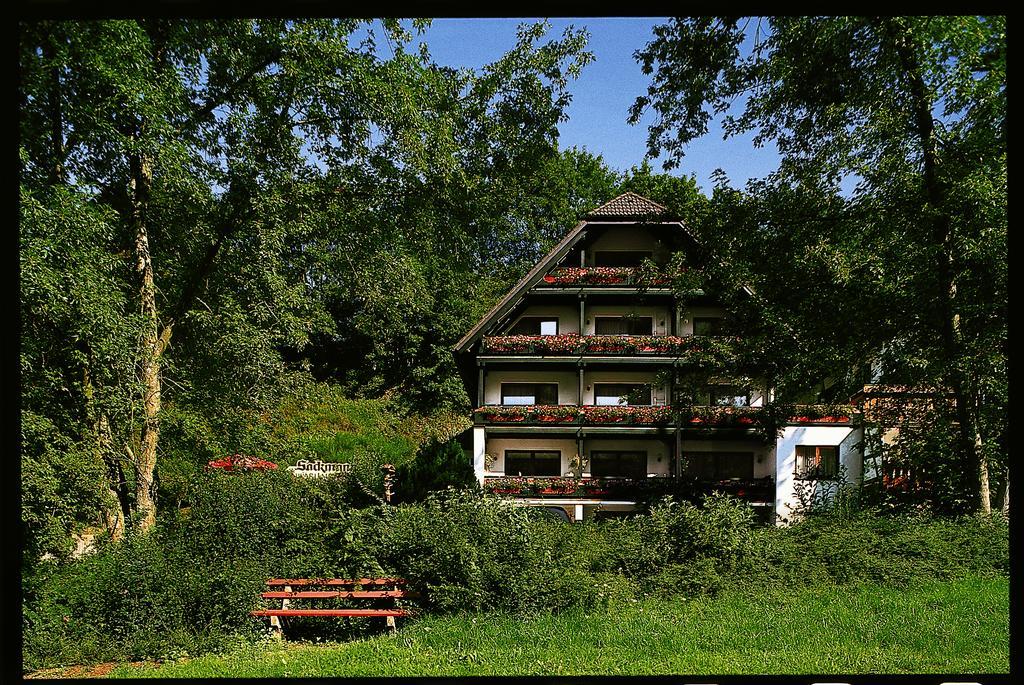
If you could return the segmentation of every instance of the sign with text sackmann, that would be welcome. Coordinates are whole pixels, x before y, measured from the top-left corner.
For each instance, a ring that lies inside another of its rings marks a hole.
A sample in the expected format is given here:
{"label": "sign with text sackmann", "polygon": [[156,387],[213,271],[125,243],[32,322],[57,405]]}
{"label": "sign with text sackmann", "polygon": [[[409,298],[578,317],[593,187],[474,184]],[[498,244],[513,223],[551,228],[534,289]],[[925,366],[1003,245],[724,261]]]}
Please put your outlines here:
{"label": "sign with text sackmann", "polygon": [[331,475],[346,475],[351,472],[352,467],[352,463],[326,462],[319,460],[312,461],[302,459],[297,462],[295,466],[288,467],[288,471],[296,476],[307,477],[315,477]]}

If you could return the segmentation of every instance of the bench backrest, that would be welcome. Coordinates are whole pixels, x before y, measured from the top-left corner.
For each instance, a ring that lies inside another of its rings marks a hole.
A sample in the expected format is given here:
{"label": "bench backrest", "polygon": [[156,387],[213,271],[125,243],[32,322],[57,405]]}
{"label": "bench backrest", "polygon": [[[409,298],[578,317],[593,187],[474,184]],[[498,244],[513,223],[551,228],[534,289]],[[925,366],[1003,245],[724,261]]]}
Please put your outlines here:
{"label": "bench backrest", "polygon": [[403,585],[407,584],[406,580],[401,578],[360,578],[358,579],[270,579],[265,583],[269,586],[350,586]]}

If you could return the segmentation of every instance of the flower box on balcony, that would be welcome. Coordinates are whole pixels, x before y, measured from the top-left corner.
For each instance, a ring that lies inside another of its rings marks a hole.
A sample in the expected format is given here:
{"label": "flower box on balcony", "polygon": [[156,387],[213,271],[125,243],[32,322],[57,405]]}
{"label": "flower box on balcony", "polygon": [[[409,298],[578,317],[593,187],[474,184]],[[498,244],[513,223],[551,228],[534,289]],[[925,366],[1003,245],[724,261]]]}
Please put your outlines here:
{"label": "flower box on balcony", "polygon": [[665,285],[671,282],[668,274],[653,274],[648,271],[634,267],[619,267],[596,266],[592,267],[557,267],[543,277],[545,283],[553,285],[616,285],[620,284],[639,285]]}

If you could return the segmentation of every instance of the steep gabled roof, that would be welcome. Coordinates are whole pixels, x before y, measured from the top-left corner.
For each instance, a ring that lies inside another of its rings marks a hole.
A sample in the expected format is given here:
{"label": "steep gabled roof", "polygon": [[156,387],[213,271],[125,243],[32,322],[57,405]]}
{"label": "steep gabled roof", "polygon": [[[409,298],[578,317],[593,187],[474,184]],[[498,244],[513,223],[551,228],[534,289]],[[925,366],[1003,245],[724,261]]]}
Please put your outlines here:
{"label": "steep gabled roof", "polygon": [[457,351],[467,351],[487,326],[511,310],[522,298],[527,291],[539,282],[552,266],[562,259],[583,237],[588,224],[597,224],[607,222],[619,222],[628,223],[653,219],[662,224],[673,224],[693,239],[681,222],[667,220],[668,209],[633,192],[626,192],[593,210],[574,228],[507,293],[453,348]]}
{"label": "steep gabled roof", "polygon": [[573,229],[542,259],[455,345],[455,351],[465,351],[481,333],[485,326],[504,314],[515,305],[527,290],[538,282],[548,270],[549,266],[561,259],[583,236],[583,230],[588,222],[584,219]]}
{"label": "steep gabled roof", "polygon": [[589,218],[607,218],[616,219],[662,217],[667,216],[668,212],[667,208],[637,194],[630,191],[622,194],[593,210],[586,215]]}

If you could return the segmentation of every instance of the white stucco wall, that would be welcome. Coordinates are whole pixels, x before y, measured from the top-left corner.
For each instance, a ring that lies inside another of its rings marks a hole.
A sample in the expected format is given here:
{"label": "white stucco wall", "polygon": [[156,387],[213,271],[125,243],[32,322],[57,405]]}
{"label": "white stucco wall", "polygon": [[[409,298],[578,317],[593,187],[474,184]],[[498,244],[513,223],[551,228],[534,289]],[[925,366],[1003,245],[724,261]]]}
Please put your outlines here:
{"label": "white stucco wall", "polygon": [[[602,369],[593,371],[587,370],[584,374],[583,403],[591,405],[595,403],[594,383],[650,383],[655,379],[656,371],[619,371]],[[667,404],[667,388],[663,385],[652,386],[652,404]]]}
{"label": "white stucco wall", "polygon": [[[577,453],[577,441],[573,438],[551,436],[534,438],[504,437],[487,438],[484,453],[492,455],[495,459],[490,469],[484,473],[489,476],[510,475],[504,473],[504,454],[506,450],[556,450],[561,452],[561,475],[570,474],[569,460]],[[584,452],[589,456],[593,450],[602,451],[647,451],[647,471],[649,475],[668,476],[671,472],[671,446],[661,440],[601,438],[586,438],[584,442]],[[590,477],[589,466],[582,476]]]}
{"label": "white stucco wall", "polygon": [[774,445],[752,440],[689,440],[683,439],[681,446],[684,459],[687,452],[750,452],[754,454],[753,473],[753,478],[763,478],[775,476]]}
{"label": "white stucco wall", "polygon": [[668,335],[671,325],[671,313],[669,308],[665,306],[645,305],[644,306],[587,304],[585,308],[584,335],[595,335],[596,321],[595,317],[617,317],[633,315],[640,317],[653,317],[653,335]]}
{"label": "white stucco wall", "polygon": [[489,369],[485,372],[484,393],[484,404],[495,405],[501,404],[501,383],[558,383],[558,404],[577,404],[578,396],[578,374],[574,371],[536,370]]}
{"label": "white stucco wall", "polygon": [[696,316],[698,318],[711,317],[722,317],[726,314],[723,307],[701,306],[694,306],[680,312],[680,317],[676,335],[684,336],[693,334],[693,320]]}
{"label": "white stucco wall", "polygon": [[579,311],[578,307],[562,305],[528,305],[514,321],[499,334],[507,334],[522,317],[558,317],[558,334],[574,334],[579,333]]}
{"label": "white stucco wall", "polygon": [[[854,440],[850,440],[854,430],[848,426],[787,426],[776,442],[776,493],[775,510],[777,519],[791,520],[798,504],[795,491],[796,445],[839,446],[839,455],[840,463],[847,466],[858,460],[860,455],[851,449]],[[810,487],[820,487],[818,483],[809,480],[804,482]],[[852,479],[851,474],[847,473],[847,479]],[[861,474],[858,466],[856,476]]]}
{"label": "white stucco wall", "polygon": [[[621,439],[607,438],[586,438],[584,442],[584,449],[588,458],[593,450],[602,451],[647,451],[647,469],[648,475],[666,476],[670,474],[671,464],[671,449],[665,441],[655,440]],[[583,475],[590,476],[589,465]]]}
{"label": "white stucco wall", "polygon": [[[770,400],[770,393],[764,388],[756,385],[747,386],[749,393],[750,406],[755,407],[764,406],[765,402]],[[734,385],[733,379],[726,377],[715,377],[708,378],[708,385]]]}
{"label": "white stucco wall", "polygon": [[473,427],[473,465],[475,474],[479,482],[483,484],[485,473],[485,466],[486,440],[484,427]]}
{"label": "white stucco wall", "polygon": [[486,442],[486,453],[492,455],[495,459],[490,470],[485,473],[490,476],[504,475],[504,450],[557,450],[561,452],[560,476],[569,472],[569,460],[577,453],[577,443],[575,439],[562,437],[534,438],[504,437],[506,438],[489,438]]}
{"label": "white stucco wall", "polygon": [[594,253],[601,251],[634,250],[639,251],[654,251],[657,241],[655,237],[649,230],[635,226],[609,227],[586,249],[586,265],[594,265]]}

